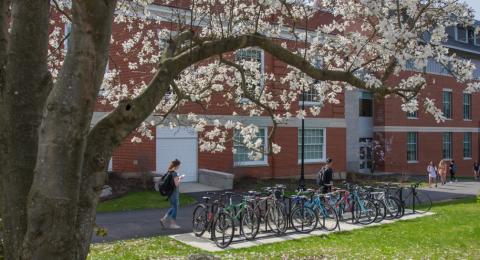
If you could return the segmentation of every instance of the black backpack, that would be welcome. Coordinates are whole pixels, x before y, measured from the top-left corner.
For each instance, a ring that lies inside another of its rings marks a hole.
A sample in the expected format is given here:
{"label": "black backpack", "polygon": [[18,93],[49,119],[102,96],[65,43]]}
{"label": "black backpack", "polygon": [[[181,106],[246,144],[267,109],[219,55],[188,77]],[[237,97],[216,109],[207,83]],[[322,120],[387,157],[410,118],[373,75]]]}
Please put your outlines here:
{"label": "black backpack", "polygon": [[318,186],[322,186],[324,183],[324,177],[326,169],[326,167],[322,167],[318,173],[317,174],[316,178],[316,182]]}
{"label": "black backpack", "polygon": [[163,175],[162,177],[159,186],[159,191],[162,196],[165,196],[170,197],[170,196],[173,192],[175,188],[174,180],[171,172],[170,171]]}

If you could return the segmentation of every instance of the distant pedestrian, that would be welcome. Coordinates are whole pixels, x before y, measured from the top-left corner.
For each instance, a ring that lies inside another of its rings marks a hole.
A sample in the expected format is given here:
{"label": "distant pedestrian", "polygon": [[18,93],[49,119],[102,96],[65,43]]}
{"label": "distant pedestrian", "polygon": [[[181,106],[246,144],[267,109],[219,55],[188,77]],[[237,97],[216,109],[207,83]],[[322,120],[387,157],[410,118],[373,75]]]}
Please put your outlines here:
{"label": "distant pedestrian", "polygon": [[450,182],[456,181],[455,182],[459,181],[456,179],[455,175],[457,171],[457,167],[453,159],[450,164],[449,171],[450,169]]}
{"label": "distant pedestrian", "polygon": [[177,213],[179,204],[179,186],[182,179],[185,175],[179,176],[176,171],[179,169],[181,163],[177,158],[175,160],[171,162],[168,168],[166,175],[170,174],[171,177],[165,179],[170,179],[174,182],[170,184],[174,187],[172,187],[172,191],[168,198],[171,207],[160,221],[162,228],[166,226],[166,221],[170,216],[171,222],[169,228],[175,229],[179,229],[180,227],[176,222]]}
{"label": "distant pedestrian", "polygon": [[441,182],[442,185],[446,184],[446,176],[448,168],[447,165],[446,161],[442,159],[439,163],[438,168],[438,172],[440,176]]}
{"label": "distant pedestrian", "polygon": [[480,164],[477,162],[475,162],[473,166],[474,178],[476,181],[479,177],[480,179]]}
{"label": "distant pedestrian", "polygon": [[332,159],[328,158],[326,162],[326,163],[317,174],[317,183],[319,186],[321,193],[325,194],[326,193],[331,192],[331,191],[333,184],[333,176]]}
{"label": "distant pedestrian", "polygon": [[433,162],[434,161],[430,161],[429,165],[427,167],[428,177],[429,183],[429,187],[432,188],[433,181],[434,183],[435,181],[435,186],[437,185],[436,182],[437,174],[437,170]]}

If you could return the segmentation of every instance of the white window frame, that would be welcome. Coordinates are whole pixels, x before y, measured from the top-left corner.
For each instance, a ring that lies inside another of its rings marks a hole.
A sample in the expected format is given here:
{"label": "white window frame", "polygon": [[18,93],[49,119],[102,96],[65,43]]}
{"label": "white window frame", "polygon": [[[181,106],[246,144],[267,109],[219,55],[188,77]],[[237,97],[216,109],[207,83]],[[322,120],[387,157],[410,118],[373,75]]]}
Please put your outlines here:
{"label": "white window frame", "polygon": [[476,46],[480,46],[480,42],[477,42],[477,37],[478,35],[476,31],[476,29],[475,27],[473,31],[474,41],[474,45]]}
{"label": "white window frame", "polygon": [[[323,153],[323,158],[315,159],[306,159],[305,158],[304,163],[325,163],[326,161],[327,156],[326,155],[326,140],[327,142],[326,133],[327,133],[326,128],[322,128],[308,127],[310,128],[305,128],[305,130],[314,129],[319,129],[323,130],[323,141],[322,139],[323,144],[322,155]],[[301,164],[301,157],[300,155],[301,145],[302,144],[297,141],[297,145],[298,153],[297,151],[298,160],[298,164]],[[300,139],[301,141],[301,128],[297,128],[297,135],[298,133],[297,140],[298,140]]]}
{"label": "white window frame", "polygon": [[[246,48],[240,49],[234,52],[234,60],[237,61],[236,57],[237,53],[237,51],[250,49],[251,50],[260,51],[260,57],[261,61],[260,62],[260,66],[261,74],[260,83],[262,90],[263,91],[265,87],[265,77],[264,79],[265,71],[265,54],[264,50],[259,48],[253,47],[248,47],[250,48]],[[248,98],[244,97],[242,97],[240,101],[242,103],[246,102],[250,102],[250,100]]]}
{"label": "white window frame", "polygon": [[[471,132],[464,132],[463,141],[463,149],[462,154],[463,152],[463,158],[466,160],[472,159],[472,142],[473,136]],[[468,134],[469,138],[469,142],[468,144],[469,146],[469,150],[470,156],[465,156],[465,138]]]}
{"label": "white window frame", "polygon": [[407,119],[418,119],[418,110],[413,113],[417,114],[414,116],[410,116],[410,115],[407,111],[406,115],[407,113]]}
{"label": "white window frame", "polygon": [[446,143],[445,140],[445,134],[448,134],[450,137],[450,143],[449,141],[450,147],[450,153],[449,151],[450,158],[442,158],[446,160],[451,160],[453,156],[453,133],[451,132],[443,132],[442,135],[442,157],[444,157],[443,151]]}
{"label": "white window frame", "polygon": [[464,27],[465,29],[465,39],[467,40],[463,41],[458,39],[458,26],[455,26],[455,39],[456,41],[464,43],[468,43],[468,27]]}
{"label": "white window frame", "polygon": [[[267,154],[268,146],[268,127],[259,127],[259,130],[264,128],[264,143],[263,141],[264,149],[265,153],[263,157],[263,160],[256,160],[246,161],[236,162],[235,159],[235,154],[233,154],[233,161],[234,167],[240,167],[259,166],[268,166],[268,152]],[[236,146],[243,145],[244,144],[240,144]],[[238,131],[235,128],[234,131]],[[235,144],[232,145],[235,147]]]}
{"label": "white window frame", "polygon": [[[462,100],[463,120],[466,121],[472,121],[472,111],[473,113],[472,106],[472,97],[471,93],[463,92]],[[465,95],[469,95],[469,102],[468,107],[469,105],[469,118],[465,118],[465,105],[466,107],[465,99]]]}
{"label": "white window frame", "polygon": [[[406,141],[407,149],[407,163],[417,163],[418,161],[418,132],[407,132],[407,143]],[[409,160],[408,156],[409,148],[410,145],[414,145],[413,144],[415,145],[415,159],[413,160]],[[410,142],[409,137],[409,136],[411,133],[415,134],[415,143]]]}
{"label": "white window frame", "polygon": [[[67,22],[65,23],[64,32],[64,36],[65,40],[63,42],[65,52],[66,51],[68,50],[69,40],[71,39],[72,33],[72,24],[71,22]],[[68,35],[68,38],[65,38],[69,32],[68,32],[70,27],[70,35]]]}
{"label": "white window frame", "polygon": [[[444,98],[444,94],[445,92],[449,92],[450,94],[450,99],[449,104],[450,108],[450,113],[449,117],[446,117],[446,120],[452,120],[453,116],[453,93],[452,89],[450,89],[444,88],[442,91],[442,112],[444,112],[445,102]],[[445,117],[445,114],[444,115]]]}
{"label": "white window frame", "polygon": [[[299,97],[299,106],[303,105],[302,104],[302,102],[304,106],[309,107],[314,106],[318,106],[322,104],[322,102],[316,101],[303,101],[302,98],[303,98],[302,95],[300,99]],[[321,58],[316,58],[315,60],[315,64],[313,64],[316,68],[321,69],[323,66],[323,59]],[[314,88],[313,90],[311,87],[310,91],[314,91],[318,96],[318,92],[317,94]],[[307,91],[306,93],[308,93]]]}

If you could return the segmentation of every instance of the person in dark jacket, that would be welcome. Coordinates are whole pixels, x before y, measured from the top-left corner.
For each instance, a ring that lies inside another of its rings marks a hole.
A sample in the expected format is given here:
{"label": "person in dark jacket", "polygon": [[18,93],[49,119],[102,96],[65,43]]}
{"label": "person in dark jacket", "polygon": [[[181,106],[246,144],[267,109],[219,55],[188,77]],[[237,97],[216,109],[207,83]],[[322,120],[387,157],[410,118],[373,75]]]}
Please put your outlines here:
{"label": "person in dark jacket", "polygon": [[455,176],[455,175],[457,171],[457,167],[453,159],[450,164],[450,183],[454,182],[453,181],[457,182],[458,181]]}
{"label": "person in dark jacket", "polygon": [[326,162],[326,165],[321,169],[322,173],[321,179],[320,182],[320,189],[321,193],[326,193],[331,192],[333,184],[333,176],[332,159],[328,158]]}
{"label": "person in dark jacket", "polygon": [[480,164],[477,162],[475,162],[473,166],[474,178],[476,181],[480,176]]}

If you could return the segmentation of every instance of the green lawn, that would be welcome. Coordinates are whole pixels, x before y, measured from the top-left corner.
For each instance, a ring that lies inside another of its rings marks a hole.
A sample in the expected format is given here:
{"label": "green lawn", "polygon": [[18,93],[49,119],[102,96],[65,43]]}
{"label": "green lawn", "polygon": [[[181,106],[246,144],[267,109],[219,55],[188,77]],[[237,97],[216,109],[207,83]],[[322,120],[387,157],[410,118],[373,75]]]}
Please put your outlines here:
{"label": "green lawn", "polygon": [[[238,250],[229,250],[218,254],[221,258],[260,259],[287,259],[310,258],[373,259],[480,259],[480,197],[478,201],[474,199],[466,199],[448,204],[444,203],[434,206],[435,215],[412,220],[401,221],[397,223],[357,230],[350,232],[342,232],[326,236],[318,236]],[[113,243],[92,245],[89,259],[130,259],[187,258],[190,254],[205,253],[201,250],[193,248],[166,237],[158,237],[117,242]]]}
{"label": "green lawn", "polygon": [[[166,197],[161,196],[158,192],[148,191],[142,192],[133,192],[119,198],[106,201],[100,203],[97,208],[97,212],[105,212],[124,211],[144,209],[165,208],[169,208],[169,203],[166,199]],[[196,202],[194,198],[188,195],[184,194],[180,194],[180,206],[184,206],[192,204]]]}

